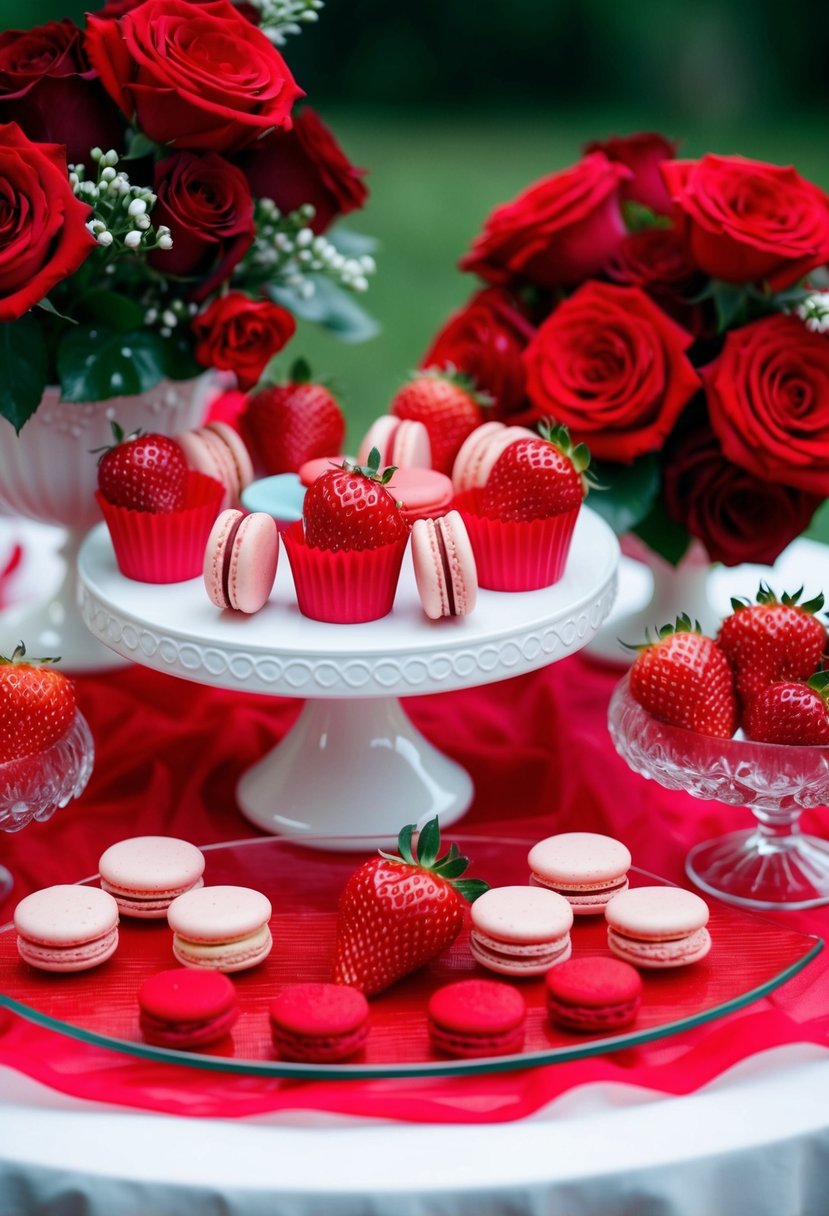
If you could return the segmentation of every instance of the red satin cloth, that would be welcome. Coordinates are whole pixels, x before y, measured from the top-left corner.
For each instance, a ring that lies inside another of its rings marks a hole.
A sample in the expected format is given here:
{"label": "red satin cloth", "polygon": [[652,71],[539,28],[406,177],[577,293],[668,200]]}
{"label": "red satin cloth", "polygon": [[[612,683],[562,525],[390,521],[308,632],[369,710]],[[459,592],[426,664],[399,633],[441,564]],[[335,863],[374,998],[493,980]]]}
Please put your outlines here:
{"label": "red satin cloth", "polygon": [[[485,1122],[527,1116],[572,1086],[598,1080],[627,1082],[677,1094],[693,1091],[747,1055],[788,1042],[829,1043],[829,951],[825,951],[784,987],[742,1011],[674,1037],[613,1055],[543,1068],[474,1077],[376,1081],[288,1081],[239,1076],[147,1062],[79,1043],[11,1016],[0,1028],[0,1061],[64,1092],[90,1099],[174,1113],[228,1117],[281,1109],[310,1109],[416,1121]],[[416,725],[471,771],[478,795],[460,827],[465,834],[503,832],[537,839],[557,831],[592,830],[619,836],[630,846],[637,866],[684,884],[683,859],[693,843],[752,823],[750,813],[668,791],[631,773],[614,751],[606,727],[607,703],[618,675],[577,656],[546,669],[496,686],[410,699],[405,705]],[[137,668],[78,678],[79,700],[97,743],[96,767],[85,795],[46,823],[0,839],[0,857],[15,874],[16,889],[0,911],[0,922],[10,919],[13,903],[34,888],[91,875],[104,848],[129,834],[175,834],[202,844],[257,835],[235,807],[234,790],[239,774],[263,756],[286,731],[299,711],[299,702],[212,690]],[[785,926],[827,936],[829,908],[778,916]],[[803,828],[829,838],[829,810],[804,813]]]}

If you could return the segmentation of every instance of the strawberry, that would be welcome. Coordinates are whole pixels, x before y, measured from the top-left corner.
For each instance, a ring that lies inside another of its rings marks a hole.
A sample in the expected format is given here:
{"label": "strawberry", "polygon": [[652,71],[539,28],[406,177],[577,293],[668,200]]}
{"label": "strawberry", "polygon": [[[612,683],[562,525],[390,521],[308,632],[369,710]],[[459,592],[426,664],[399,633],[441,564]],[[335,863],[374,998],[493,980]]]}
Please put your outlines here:
{"label": "strawberry", "polygon": [[305,540],[309,547],[330,550],[363,550],[372,549],[401,540],[408,535],[408,526],[401,515],[398,505],[386,485],[396,470],[393,466],[379,473],[379,451],[375,447],[370,453],[367,467],[346,463],[320,475],[308,489],[304,500],[303,513]]}
{"label": "strawberry", "polygon": [[10,658],[0,656],[0,763],[16,760],[47,748],[60,739],[70,727],[76,711],[76,699],[74,685],[63,673],[47,665],[57,660],[51,659],[25,661],[25,647],[21,641]]}
{"label": "strawberry", "polygon": [[590,454],[584,443],[573,446],[566,426],[549,423],[541,425],[539,437],[520,438],[504,450],[495,463],[483,488],[480,507],[485,515],[509,521],[528,521],[557,515],[578,508],[586,495],[589,482],[586,472],[590,462]]}
{"label": "strawberry", "polygon": [[98,488],[102,496],[113,505],[153,513],[168,513],[184,507],[188,472],[186,458],[180,445],[170,437],[155,433],[143,434],[137,432],[127,438],[118,423],[111,422],[115,445],[104,449],[98,463]]}
{"label": "strawberry", "polygon": [[259,464],[265,473],[271,475],[297,471],[305,462],[319,457],[336,456],[342,451],[345,434],[345,422],[341,408],[329,390],[323,384],[312,382],[310,368],[302,359],[292,366],[289,383],[267,387],[249,396],[239,423]]}
{"label": "strawberry", "polygon": [[414,373],[410,379],[395,395],[388,411],[401,419],[410,419],[422,422],[427,428],[431,444],[433,468],[447,474],[451,473],[454,460],[465,438],[483,422],[482,405],[489,404],[489,398],[475,392],[473,381],[459,374],[450,366],[443,370],[434,368]]}
{"label": "strawberry", "polygon": [[404,826],[398,837],[399,856],[383,853],[360,866],[348,881],[339,899],[334,970],[334,982],[351,985],[372,996],[436,957],[454,941],[463,926],[465,903],[472,902],[489,887],[481,880],[460,878],[469,863],[454,844],[443,858],[438,857],[441,838],[437,816],[423,827],[413,850],[412,841],[415,825]]}
{"label": "strawberry", "polygon": [[755,695],[772,682],[789,680],[798,681],[807,680],[818,667],[827,644],[827,628],[815,615],[823,608],[824,598],[822,594],[803,604],[798,603],[802,590],[778,599],[766,584],[760,583],[755,605],[745,599],[732,599],[732,613],[722,623],[717,639],[718,645],[731,662],[735,673],[737,692],[744,714]]}
{"label": "strawberry", "polygon": [[640,651],[630,670],[630,691],[634,698],[654,717],[664,722],[713,737],[730,738],[736,730],[738,717],[733,675],[729,661],[713,640],[703,635],[687,616],[680,616],[674,625],[667,624],[658,630],[656,640],[634,648]]}
{"label": "strawberry", "polygon": [[775,681],[756,693],[748,707],[745,724],[746,733],[751,740],[790,745],[829,745],[829,672],[819,672],[806,683],[797,681]]}

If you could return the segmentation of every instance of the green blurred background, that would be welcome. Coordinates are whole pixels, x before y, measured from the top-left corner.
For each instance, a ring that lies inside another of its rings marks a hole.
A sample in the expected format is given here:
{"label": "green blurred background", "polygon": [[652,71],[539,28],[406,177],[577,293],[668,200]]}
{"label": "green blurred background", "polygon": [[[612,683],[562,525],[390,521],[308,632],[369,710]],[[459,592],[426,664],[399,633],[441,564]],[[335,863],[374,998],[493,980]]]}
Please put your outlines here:
{"label": "green blurred background", "polygon": [[[682,141],[682,153],[693,156],[710,149],[796,165],[802,174],[829,188],[829,150],[826,136],[829,105],[829,24],[816,0],[803,0],[794,8],[775,1],[639,0],[634,6],[613,0],[415,0],[329,0],[317,24],[289,42],[284,53],[310,101],[331,124],[353,161],[370,167],[371,204],[349,225],[379,238],[378,273],[365,301],[384,325],[380,336],[365,345],[347,347],[304,325],[289,354],[307,353],[315,369],[331,374],[341,388],[353,444],[371,418],[382,412],[407,370],[416,364],[436,327],[473,290],[473,281],[457,272],[456,263],[490,209],[538,177],[577,159],[586,139],[655,128]],[[0,0],[2,26],[23,28],[68,14],[81,22],[85,7],[70,0]]]}

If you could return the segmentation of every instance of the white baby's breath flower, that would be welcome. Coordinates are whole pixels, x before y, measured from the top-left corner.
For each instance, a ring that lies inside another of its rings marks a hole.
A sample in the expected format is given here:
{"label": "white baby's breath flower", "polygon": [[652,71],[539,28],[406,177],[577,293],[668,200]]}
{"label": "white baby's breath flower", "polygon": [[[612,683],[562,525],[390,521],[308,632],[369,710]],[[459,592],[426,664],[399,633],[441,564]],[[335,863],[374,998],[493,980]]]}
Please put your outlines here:
{"label": "white baby's breath flower", "polygon": [[131,249],[135,249],[140,246],[142,238],[142,233],[137,230],[129,230],[124,237],[124,244]]}

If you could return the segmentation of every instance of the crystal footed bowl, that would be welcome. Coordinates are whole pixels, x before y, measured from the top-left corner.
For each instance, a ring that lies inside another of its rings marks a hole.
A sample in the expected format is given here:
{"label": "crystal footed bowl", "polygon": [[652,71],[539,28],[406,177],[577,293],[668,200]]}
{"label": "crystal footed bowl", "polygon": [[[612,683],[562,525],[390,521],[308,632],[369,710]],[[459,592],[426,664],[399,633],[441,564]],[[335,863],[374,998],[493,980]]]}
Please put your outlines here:
{"label": "crystal footed bowl", "polygon": [[[63,736],[49,747],[35,754],[0,764],[0,831],[16,833],[34,820],[44,822],[84,791],[91,774],[94,762],[94,744],[88,724],[81,712],[77,711],[71,726]],[[5,867],[0,867],[0,899],[6,894],[12,885],[11,877]]]}
{"label": "crystal footed bowl", "polygon": [[695,797],[750,808],[756,819],[756,826],[696,845],[686,859],[686,872],[700,889],[735,904],[756,908],[805,908],[829,903],[829,843],[799,831],[801,810],[829,803],[829,747],[788,746],[758,742],[739,737],[719,740],[657,721],[632,697],[626,675],[614,691],[609,708],[608,726],[615,748],[633,770],[669,789],[683,790]]}

